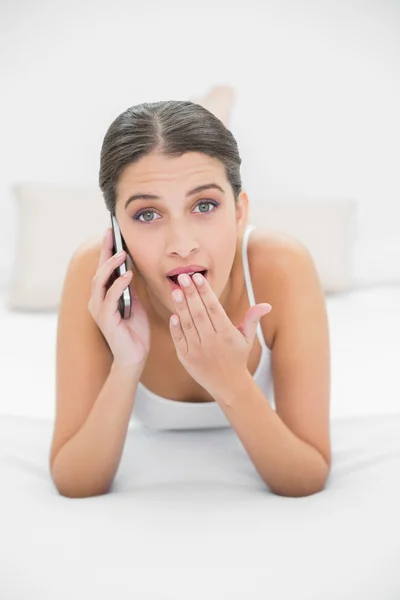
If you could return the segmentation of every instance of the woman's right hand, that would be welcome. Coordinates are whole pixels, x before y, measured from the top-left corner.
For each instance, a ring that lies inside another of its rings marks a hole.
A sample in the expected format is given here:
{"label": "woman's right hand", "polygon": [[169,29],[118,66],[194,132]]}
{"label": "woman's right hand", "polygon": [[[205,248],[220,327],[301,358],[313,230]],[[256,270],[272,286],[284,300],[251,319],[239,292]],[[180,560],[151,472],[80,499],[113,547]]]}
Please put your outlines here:
{"label": "woman's right hand", "polygon": [[118,306],[118,301],[124,290],[129,285],[132,278],[132,271],[128,271],[129,277],[118,277],[108,289],[109,280],[116,268],[126,260],[126,252],[124,251],[122,256],[113,255],[113,239],[111,227],[107,231],[104,237],[97,270],[92,281],[92,291],[88,307],[91,314],[104,336],[114,356],[114,362],[121,366],[131,366],[135,368],[143,368],[150,348],[150,324],[145,310],[138,297],[131,291],[132,301],[131,316],[127,320],[121,317]]}

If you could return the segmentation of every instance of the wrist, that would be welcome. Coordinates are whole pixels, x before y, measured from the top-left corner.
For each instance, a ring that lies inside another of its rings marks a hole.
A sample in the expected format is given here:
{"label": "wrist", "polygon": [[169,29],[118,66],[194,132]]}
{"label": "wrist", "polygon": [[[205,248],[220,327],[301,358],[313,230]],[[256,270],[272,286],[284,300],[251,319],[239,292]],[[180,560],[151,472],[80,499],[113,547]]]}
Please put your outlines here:
{"label": "wrist", "polygon": [[215,401],[222,406],[228,407],[234,405],[238,398],[241,398],[245,396],[247,391],[250,387],[253,377],[247,368],[243,372],[237,373],[235,377],[233,378],[213,394]]}
{"label": "wrist", "polygon": [[115,361],[112,363],[111,370],[114,374],[115,373],[124,378],[133,378],[140,379],[144,369],[145,361],[141,363],[120,363]]}

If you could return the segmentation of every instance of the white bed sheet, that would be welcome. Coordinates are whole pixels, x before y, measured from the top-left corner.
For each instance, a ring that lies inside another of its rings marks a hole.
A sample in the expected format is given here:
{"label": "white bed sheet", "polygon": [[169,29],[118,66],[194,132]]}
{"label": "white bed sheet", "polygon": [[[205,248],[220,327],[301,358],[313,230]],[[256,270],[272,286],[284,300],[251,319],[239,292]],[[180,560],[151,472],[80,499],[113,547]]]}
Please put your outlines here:
{"label": "white bed sheet", "polygon": [[250,460],[232,430],[177,432],[152,432],[136,425],[129,429],[120,465],[110,494],[87,499],[71,499],[59,496],[48,476],[47,463],[51,431],[51,421],[8,415],[0,416],[0,532],[0,598],[7,600],[100,600],[137,598],[141,600],[244,600],[400,600],[400,414],[338,419],[332,422],[333,466],[325,491],[308,497],[289,498],[272,495],[260,480]]}
{"label": "white bed sheet", "polygon": [[400,600],[400,386],[398,377],[400,322],[400,287],[385,287],[328,298],[332,354],[332,469],[325,491],[306,498],[286,498],[273,495],[263,484],[233,430],[152,432],[133,420],[128,432],[121,462],[110,494],[88,499],[68,499],[59,495],[49,476],[48,461],[54,413],[54,380],[56,315],[0,314],[2,371],[0,394],[0,599],[10,600],[131,599],[178,600],[257,599],[292,600]]}

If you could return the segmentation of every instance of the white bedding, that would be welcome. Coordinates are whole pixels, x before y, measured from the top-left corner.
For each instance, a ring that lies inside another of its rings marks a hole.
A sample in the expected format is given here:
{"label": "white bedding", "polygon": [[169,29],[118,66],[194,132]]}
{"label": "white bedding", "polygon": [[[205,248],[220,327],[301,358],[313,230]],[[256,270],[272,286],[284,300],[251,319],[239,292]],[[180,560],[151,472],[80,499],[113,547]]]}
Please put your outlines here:
{"label": "white bedding", "polygon": [[48,460],[54,410],[54,382],[56,315],[46,314],[0,314],[0,347],[2,371],[0,390],[0,599],[8,600],[153,599],[180,599],[367,600],[400,600],[400,380],[398,376],[400,353],[400,287],[388,286],[327,298],[332,350],[332,470],[325,491],[306,498],[287,498],[275,496],[263,485],[233,430],[174,432],[151,432],[132,420],[111,494],[89,499],[70,499],[59,496],[48,473]]}

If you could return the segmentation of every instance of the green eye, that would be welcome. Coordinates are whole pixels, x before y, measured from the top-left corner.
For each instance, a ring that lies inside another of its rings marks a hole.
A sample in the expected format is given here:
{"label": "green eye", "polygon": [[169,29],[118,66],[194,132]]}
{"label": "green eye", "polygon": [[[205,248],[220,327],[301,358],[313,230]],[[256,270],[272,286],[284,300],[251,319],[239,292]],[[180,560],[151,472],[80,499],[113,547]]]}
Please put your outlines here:
{"label": "green eye", "polygon": [[[201,207],[202,206],[211,205],[211,202],[207,201],[204,201],[200,202],[197,206]],[[210,212],[209,210],[205,211],[200,210],[200,212]]]}
{"label": "green eye", "polygon": [[[155,212],[153,211],[146,211],[142,213],[138,216],[144,215],[143,216],[147,217],[146,216],[150,215]],[[146,218],[144,219],[150,221],[154,219],[146,219]]]}
{"label": "green eye", "polygon": [[[143,216],[148,216],[152,214],[155,214],[155,211],[149,209],[145,209],[143,210],[138,212],[133,218],[135,220],[142,222],[148,222],[148,223],[159,219],[153,219],[155,218],[148,219],[145,217],[144,220],[141,220],[140,217]],[[215,208],[219,207],[219,203],[215,201],[200,201],[196,206],[196,208],[202,206],[211,205]],[[213,210],[200,210],[201,213],[206,214],[214,212]]]}

